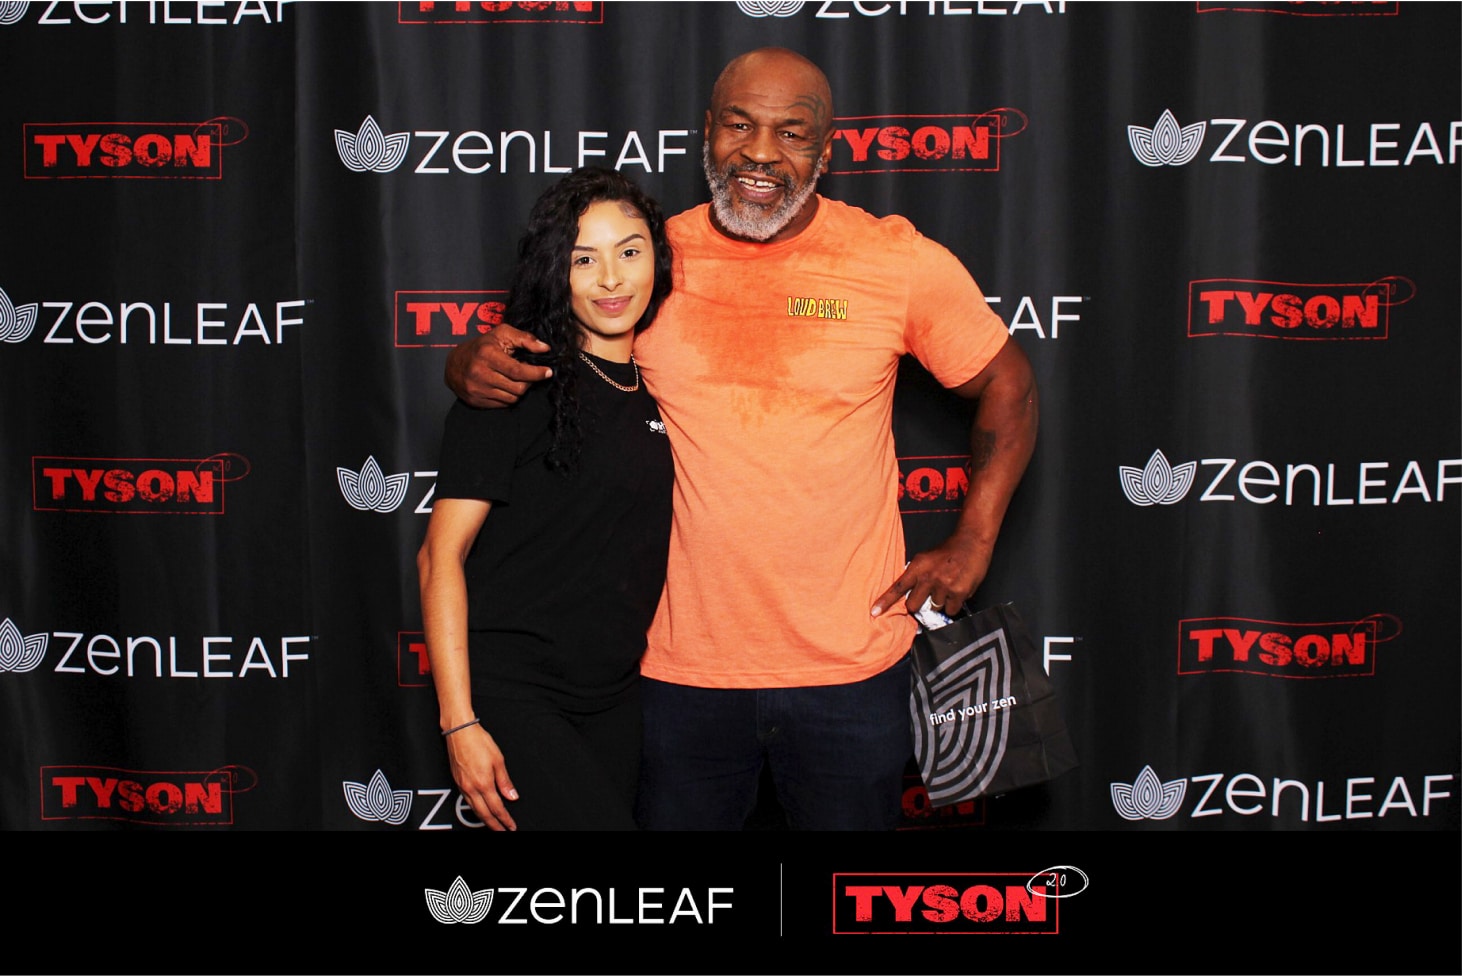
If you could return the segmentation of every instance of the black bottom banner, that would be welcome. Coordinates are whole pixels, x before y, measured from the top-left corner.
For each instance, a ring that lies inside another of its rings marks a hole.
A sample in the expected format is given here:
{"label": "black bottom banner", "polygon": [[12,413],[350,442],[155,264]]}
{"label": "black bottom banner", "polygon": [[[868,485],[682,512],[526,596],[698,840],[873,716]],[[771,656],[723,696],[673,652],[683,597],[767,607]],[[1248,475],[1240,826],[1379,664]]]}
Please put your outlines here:
{"label": "black bottom banner", "polygon": [[[1373,972],[1378,960],[1407,972],[1457,972],[1462,965],[1457,939],[1459,836],[1430,833],[982,833],[659,835],[489,836],[484,830],[469,839],[444,834],[283,833],[10,835],[29,855],[7,859],[18,877],[14,933],[72,932],[70,951],[56,947],[54,971],[120,971],[494,971],[807,972]],[[300,958],[287,958],[291,946],[310,946]]]}

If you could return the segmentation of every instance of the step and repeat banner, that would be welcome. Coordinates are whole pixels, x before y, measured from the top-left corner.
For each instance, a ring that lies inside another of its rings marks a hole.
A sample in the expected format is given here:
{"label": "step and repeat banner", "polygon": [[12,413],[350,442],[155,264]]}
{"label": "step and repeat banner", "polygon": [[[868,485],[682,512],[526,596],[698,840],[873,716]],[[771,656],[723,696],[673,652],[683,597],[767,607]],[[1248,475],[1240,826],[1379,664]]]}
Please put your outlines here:
{"label": "step and repeat banner", "polygon": [[[803,51],[828,73],[837,117],[824,193],[878,214],[902,214],[965,262],[1034,365],[1042,396],[1042,433],[977,604],[1014,600],[1033,629],[1082,763],[1046,787],[938,809],[911,775],[903,806],[909,832],[1457,831],[1459,824],[1459,621],[1462,437],[1459,427],[1459,158],[1462,154],[1459,8],[1452,4],[875,2],[326,4],[208,1],[0,3],[6,240],[0,267],[0,687],[6,741],[0,825],[17,830],[284,828],[372,832],[481,831],[448,774],[423,638],[414,559],[433,503],[448,348],[501,322],[516,242],[533,199],[573,166],[618,167],[677,213],[707,198],[699,159],[711,82],[734,54],[771,44]],[[895,407],[903,515],[911,549],[930,547],[950,532],[968,484],[969,409],[907,362]],[[839,485],[806,484],[837,518]]]}

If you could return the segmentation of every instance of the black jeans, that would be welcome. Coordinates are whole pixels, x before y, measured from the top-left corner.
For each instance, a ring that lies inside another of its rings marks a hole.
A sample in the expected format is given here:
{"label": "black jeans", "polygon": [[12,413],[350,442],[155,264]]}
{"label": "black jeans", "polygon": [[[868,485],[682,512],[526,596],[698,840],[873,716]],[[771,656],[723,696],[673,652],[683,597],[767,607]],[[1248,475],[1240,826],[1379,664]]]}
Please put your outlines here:
{"label": "black jeans", "polygon": [[521,798],[506,805],[520,830],[634,830],[632,813],[639,766],[641,706],[636,688],[609,704],[586,702],[574,706],[544,697],[540,699],[513,699],[474,695],[474,708],[503,753],[504,765]]}

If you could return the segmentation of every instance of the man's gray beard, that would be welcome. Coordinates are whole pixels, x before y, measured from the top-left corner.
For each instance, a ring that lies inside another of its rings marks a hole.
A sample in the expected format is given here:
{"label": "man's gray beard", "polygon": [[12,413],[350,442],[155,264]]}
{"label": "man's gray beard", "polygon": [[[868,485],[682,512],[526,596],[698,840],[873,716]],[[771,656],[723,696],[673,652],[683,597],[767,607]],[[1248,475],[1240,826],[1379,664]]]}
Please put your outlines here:
{"label": "man's gray beard", "polygon": [[[823,168],[822,159],[818,161],[810,178],[796,193],[785,196],[775,207],[768,208],[743,200],[738,202],[733,200],[730,184],[731,177],[717,170],[710,157],[709,143],[703,145],[703,168],[711,194],[712,206],[718,225],[732,236],[757,241],[767,241],[781,231],[799,214],[814,192]],[[753,168],[744,172],[756,172]]]}

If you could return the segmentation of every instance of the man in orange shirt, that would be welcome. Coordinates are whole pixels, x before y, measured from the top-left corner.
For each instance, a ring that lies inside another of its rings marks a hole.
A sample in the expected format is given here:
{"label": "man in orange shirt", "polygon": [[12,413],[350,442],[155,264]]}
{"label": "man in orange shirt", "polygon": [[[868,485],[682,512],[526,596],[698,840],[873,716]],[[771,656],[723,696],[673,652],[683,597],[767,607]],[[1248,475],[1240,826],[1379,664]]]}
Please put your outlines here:
{"label": "man in orange shirt", "polygon": [[[909,613],[928,601],[953,613],[984,579],[1007,505],[1034,448],[1038,400],[1029,364],[958,259],[899,217],[878,218],[814,192],[831,154],[833,112],[829,84],[816,65],[789,50],[764,48],[735,58],[717,79],[707,117],[704,163],[713,201],[671,219],[668,226],[679,266],[675,290],[655,324],[636,339],[635,357],[663,415],[675,460],[674,522],[666,586],[643,659],[645,738],[639,820],[653,829],[738,829],[753,807],[762,764],[767,763],[790,824],[804,829],[888,829],[898,821],[902,773],[910,754],[907,651],[917,628]],[[890,417],[898,360],[912,352],[948,389],[979,401],[972,430],[970,487],[956,530],[942,545],[905,562]],[[452,352],[447,384],[475,405],[509,402],[546,371],[511,358],[514,348],[543,351],[530,336],[504,327]]]}

